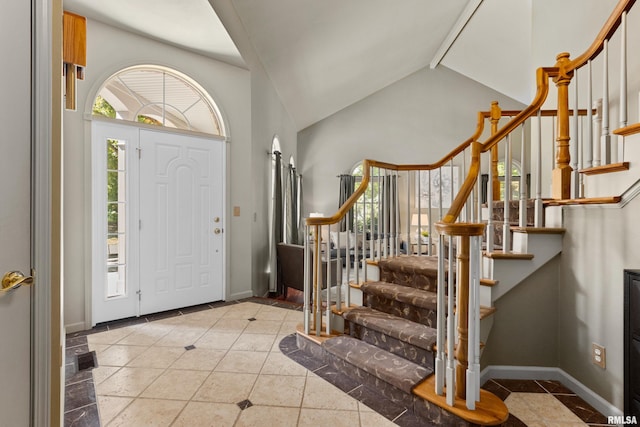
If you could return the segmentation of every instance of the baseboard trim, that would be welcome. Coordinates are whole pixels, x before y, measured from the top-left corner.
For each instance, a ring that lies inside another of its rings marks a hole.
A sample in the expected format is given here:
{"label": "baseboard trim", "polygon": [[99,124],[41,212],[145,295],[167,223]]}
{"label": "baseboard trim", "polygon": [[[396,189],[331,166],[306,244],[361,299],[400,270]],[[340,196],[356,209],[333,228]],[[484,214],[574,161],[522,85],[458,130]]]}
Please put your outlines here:
{"label": "baseboard trim", "polygon": [[246,291],[244,292],[236,293],[231,295],[230,297],[226,298],[226,301],[233,301],[241,299],[253,297],[254,296],[252,291]]}
{"label": "baseboard trim", "polygon": [[66,334],[78,332],[86,330],[92,328],[87,328],[85,322],[79,322],[71,324],[65,325]]}
{"label": "baseboard trim", "polygon": [[554,367],[511,366],[496,365],[487,367],[481,371],[481,384],[490,379],[498,378],[501,379],[523,379],[554,380],[559,381],[572,390],[580,397],[605,416],[624,415],[622,410],[621,410],[594,392],[572,376],[560,368]]}

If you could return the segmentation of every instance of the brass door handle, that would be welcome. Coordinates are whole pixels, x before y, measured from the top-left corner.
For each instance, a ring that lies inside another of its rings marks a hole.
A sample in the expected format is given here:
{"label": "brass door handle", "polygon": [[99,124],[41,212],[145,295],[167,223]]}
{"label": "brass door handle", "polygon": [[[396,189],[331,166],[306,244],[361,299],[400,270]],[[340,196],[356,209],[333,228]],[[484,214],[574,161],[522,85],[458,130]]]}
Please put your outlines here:
{"label": "brass door handle", "polygon": [[14,290],[18,288],[24,284],[29,285],[33,283],[33,276],[24,276],[24,274],[19,271],[10,271],[5,274],[2,279],[1,285],[3,291],[8,292]]}

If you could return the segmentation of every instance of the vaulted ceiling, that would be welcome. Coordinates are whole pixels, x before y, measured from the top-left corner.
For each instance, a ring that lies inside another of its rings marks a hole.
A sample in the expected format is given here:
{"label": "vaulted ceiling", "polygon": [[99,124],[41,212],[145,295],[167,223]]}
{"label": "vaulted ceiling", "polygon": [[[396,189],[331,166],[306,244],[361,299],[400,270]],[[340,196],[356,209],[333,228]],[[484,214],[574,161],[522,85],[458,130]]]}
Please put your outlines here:
{"label": "vaulted ceiling", "polygon": [[[144,2],[113,0],[102,2],[91,0],[64,0],[64,8],[102,22],[244,68],[250,68],[229,34],[242,30],[298,129],[302,129],[429,65],[445,41],[456,41],[439,63],[523,102],[531,100],[534,68],[541,65],[550,65],[559,48],[535,45],[533,35],[542,31],[535,24],[535,19],[552,26],[551,34],[566,35],[558,30],[572,29],[570,48],[586,46],[597,32],[580,30],[584,19],[561,22],[538,11],[576,8],[585,12],[585,1],[597,11],[597,22],[602,23],[615,4],[615,0],[527,0],[515,2],[511,0],[183,0],[156,0]],[[218,2],[230,4],[237,18],[234,22],[222,22],[213,10]],[[462,30],[457,38],[449,34],[456,29]]]}

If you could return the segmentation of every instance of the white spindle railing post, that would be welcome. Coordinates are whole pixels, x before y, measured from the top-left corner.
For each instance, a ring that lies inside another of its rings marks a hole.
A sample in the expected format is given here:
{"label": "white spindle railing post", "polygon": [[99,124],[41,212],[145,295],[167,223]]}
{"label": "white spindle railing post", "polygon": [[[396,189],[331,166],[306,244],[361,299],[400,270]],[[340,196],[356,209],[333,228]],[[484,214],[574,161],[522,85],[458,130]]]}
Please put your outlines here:
{"label": "white spindle railing post", "polygon": [[[416,233],[416,243],[418,256],[422,256],[422,242],[420,230],[421,224],[422,200],[422,181],[423,171],[417,171],[417,183],[418,193],[417,205],[418,225],[418,229]],[[430,194],[430,187],[427,188],[427,193]]]}
{"label": "white spindle railing post", "polygon": [[571,157],[570,162],[572,170],[572,186],[571,193],[573,194],[573,198],[579,198],[579,178],[578,155],[579,138],[578,138],[579,98],[578,70],[575,70],[574,75],[574,81],[575,93],[573,114],[572,127],[572,134],[570,137],[570,155]]}
{"label": "white spindle railing post", "polygon": [[488,181],[487,188],[487,196],[488,216],[487,221],[486,244],[486,248],[487,252],[493,252],[494,248],[495,234],[495,229],[493,215],[494,206],[493,199],[493,168],[489,167]]}
{"label": "white spindle railing post", "polygon": [[321,297],[322,279],[321,260],[322,254],[321,252],[322,226],[315,226],[316,233],[315,238],[315,249],[313,258],[314,262],[313,269],[313,287],[314,305],[313,303],[314,321],[313,326],[317,336],[321,336],[322,324]]}
{"label": "white spindle railing post", "polygon": [[[444,242],[445,236],[441,234],[438,240],[438,264],[437,287],[436,342],[435,372],[436,378],[436,383],[435,390],[438,395],[444,394],[445,376],[445,362],[446,358],[445,345],[445,314],[446,316],[445,299],[446,292],[445,287],[445,274],[444,251],[445,246]],[[448,371],[446,375],[448,376]]]}
{"label": "white spindle railing post", "polygon": [[526,178],[528,172],[527,163],[527,155],[525,135],[525,123],[523,122],[521,129],[521,156],[520,160],[521,164],[521,168],[519,188],[520,201],[519,206],[519,227],[525,227],[528,225],[527,216],[527,196],[528,198]]}
{"label": "white spindle railing post", "polygon": [[[325,248],[326,270],[326,318],[325,322],[326,326],[326,334],[331,336],[331,289],[332,277],[331,272],[332,268],[331,249],[331,225],[327,225],[328,231],[327,235],[329,236],[328,242],[326,242]],[[319,292],[321,292],[322,286],[324,281],[320,276],[319,283]],[[337,248],[337,252],[339,253],[339,248]],[[339,237],[339,232],[337,234]]]}
{"label": "white spindle railing post", "polygon": [[[454,170],[453,157],[450,161],[450,202],[449,206],[453,206],[453,202],[456,194],[455,195],[454,188]],[[441,181],[441,188],[442,186],[442,179]]]}
{"label": "white spindle railing post", "polygon": [[303,269],[304,273],[303,282],[303,295],[304,299],[303,306],[303,322],[305,334],[309,335],[310,331],[310,299],[311,295],[310,278],[310,267],[309,263],[312,254],[309,246],[310,240],[310,229],[308,225],[305,225],[304,244],[304,258],[303,262],[304,267]]}
{"label": "white spindle railing post", "polygon": [[593,168],[602,165],[601,157],[602,147],[601,149],[602,137],[602,131],[603,109],[603,102],[601,98],[596,101],[594,106],[592,107],[596,109],[596,115],[594,118],[594,125],[593,125],[595,129],[593,153]]}
{"label": "white spindle railing post", "polygon": [[621,25],[620,29],[621,33],[621,53],[620,76],[620,96],[619,94],[620,102],[620,127],[622,128],[627,126],[627,12],[623,12],[621,16]]}
{"label": "white spindle railing post", "polygon": [[431,188],[431,170],[428,170],[427,177],[427,185],[429,189],[428,203],[427,207],[428,213],[428,231],[429,235],[428,240],[428,255],[433,255],[431,247],[432,231],[433,220],[432,211]]}
{"label": "white spindle railing post", "polygon": [[448,405],[453,406],[455,399],[456,388],[455,377],[455,368],[456,370],[454,354],[456,337],[454,304],[455,294],[453,250],[454,245],[452,236],[448,236],[449,266],[447,278],[448,287],[447,296],[448,300],[447,309],[447,357],[446,380],[447,391],[446,400]]}
{"label": "white spindle railing post", "polygon": [[608,40],[605,40],[603,46],[603,60],[604,64],[603,73],[603,88],[602,111],[602,133],[601,137],[604,150],[604,155],[601,160],[606,164],[610,164],[612,162],[611,143],[611,139],[609,125],[609,93],[608,70]]}
{"label": "white spindle railing post", "polygon": [[584,156],[583,159],[585,168],[591,168],[593,165],[593,92],[592,88],[593,84],[592,79],[592,63],[589,59],[587,66],[588,73],[587,92],[587,135],[585,139],[586,144],[583,149]]}
{"label": "white spindle railing post", "polygon": [[538,110],[537,115],[538,128],[537,143],[537,154],[535,170],[536,193],[534,211],[534,219],[535,227],[543,227],[543,215],[542,192],[542,117],[541,110]]}
{"label": "white spindle railing post", "polygon": [[506,140],[505,151],[504,193],[503,210],[504,215],[502,248],[505,253],[511,251],[511,241],[510,218],[511,198],[512,166],[512,138],[511,133],[509,133]]}
{"label": "white spindle railing post", "polygon": [[[405,249],[407,255],[411,255],[411,243],[412,245],[411,236],[411,198],[412,196],[411,187],[412,189],[411,180],[412,171],[407,171],[406,175],[407,179],[407,198],[406,221],[406,240],[407,244]],[[420,174],[420,171],[416,171],[416,173]],[[418,198],[420,196],[417,192],[414,194],[418,194]],[[415,191],[415,184],[414,189]]]}
{"label": "white spindle railing post", "polygon": [[480,236],[471,236],[470,240],[469,291],[468,358],[468,366],[466,374],[466,404],[468,409],[475,410],[475,403],[480,400],[480,366],[479,313],[480,257]]}

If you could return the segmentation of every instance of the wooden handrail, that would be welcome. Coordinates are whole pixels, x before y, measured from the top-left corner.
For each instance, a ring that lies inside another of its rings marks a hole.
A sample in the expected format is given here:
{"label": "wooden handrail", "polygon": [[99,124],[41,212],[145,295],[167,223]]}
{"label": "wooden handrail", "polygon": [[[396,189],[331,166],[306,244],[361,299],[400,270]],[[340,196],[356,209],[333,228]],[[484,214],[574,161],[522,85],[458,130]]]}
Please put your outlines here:
{"label": "wooden handrail", "polygon": [[477,141],[484,129],[484,121],[486,113],[478,112],[476,129],[473,135],[446,155],[440,160],[432,164],[409,164],[399,165],[367,159],[363,160],[363,167],[364,173],[360,185],[334,215],[327,217],[311,217],[306,219],[306,224],[310,226],[315,225],[328,225],[335,224],[340,221],[355,204],[360,197],[366,190],[370,181],[370,171],[372,167],[398,171],[429,170],[433,170],[442,167],[456,156],[461,153],[470,145]]}
{"label": "wooden handrail", "polygon": [[582,67],[590,60],[594,59],[602,51],[605,40],[609,40],[614,34],[621,22],[621,17],[623,12],[628,12],[634,4],[636,0],[620,0],[601,30],[589,48],[582,54],[564,65],[564,72],[568,73]]}

